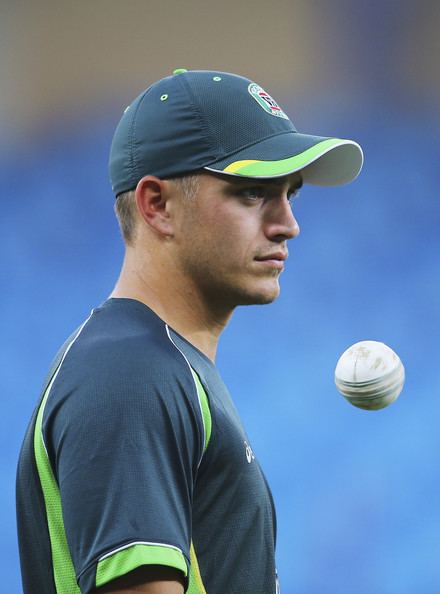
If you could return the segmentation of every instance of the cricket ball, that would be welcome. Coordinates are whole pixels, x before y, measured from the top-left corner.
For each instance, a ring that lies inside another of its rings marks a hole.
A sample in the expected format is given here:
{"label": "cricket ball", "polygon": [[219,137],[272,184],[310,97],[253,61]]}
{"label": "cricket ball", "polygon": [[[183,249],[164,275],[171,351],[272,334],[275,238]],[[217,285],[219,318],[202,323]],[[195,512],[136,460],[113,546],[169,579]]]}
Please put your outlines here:
{"label": "cricket ball", "polygon": [[388,346],[381,342],[366,340],[354,344],[342,353],[337,363],[335,371],[335,383],[338,390],[351,405],[367,410],[377,410],[385,407],[395,401],[401,392],[405,381],[405,369],[398,355]]}

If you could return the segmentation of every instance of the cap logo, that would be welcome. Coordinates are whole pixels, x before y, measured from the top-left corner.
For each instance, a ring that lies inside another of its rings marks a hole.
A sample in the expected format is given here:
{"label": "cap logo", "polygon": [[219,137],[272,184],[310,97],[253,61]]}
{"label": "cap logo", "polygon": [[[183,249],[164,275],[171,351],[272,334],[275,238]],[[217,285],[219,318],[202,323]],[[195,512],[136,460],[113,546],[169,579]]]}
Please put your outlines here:
{"label": "cap logo", "polygon": [[273,98],[256,83],[251,83],[248,87],[248,91],[250,94],[265,111],[273,116],[280,117],[285,119],[289,119],[288,117]]}

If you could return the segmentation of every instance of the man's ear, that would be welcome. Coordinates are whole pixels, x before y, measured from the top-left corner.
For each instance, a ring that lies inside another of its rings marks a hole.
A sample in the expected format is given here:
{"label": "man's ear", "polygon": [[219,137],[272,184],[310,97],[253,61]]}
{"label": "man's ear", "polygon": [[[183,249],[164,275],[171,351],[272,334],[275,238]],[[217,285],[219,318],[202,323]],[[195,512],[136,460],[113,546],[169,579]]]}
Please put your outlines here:
{"label": "man's ear", "polygon": [[173,234],[173,228],[169,210],[167,207],[167,201],[169,197],[169,191],[167,191],[167,184],[161,179],[151,175],[146,175],[139,181],[135,191],[135,198],[138,211],[142,220],[146,222],[156,233],[164,237],[171,237]]}

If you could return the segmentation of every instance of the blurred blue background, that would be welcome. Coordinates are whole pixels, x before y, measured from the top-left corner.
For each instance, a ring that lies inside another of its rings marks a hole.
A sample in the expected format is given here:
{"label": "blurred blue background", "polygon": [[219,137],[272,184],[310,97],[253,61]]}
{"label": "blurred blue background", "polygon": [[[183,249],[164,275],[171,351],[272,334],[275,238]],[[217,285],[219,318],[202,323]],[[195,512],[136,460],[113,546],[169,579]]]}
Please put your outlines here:
{"label": "blurred blue background", "polygon": [[[0,423],[2,468],[0,558],[3,592],[21,593],[15,523],[14,481],[20,443],[53,354],[73,329],[110,293],[122,260],[123,248],[113,213],[113,200],[107,174],[108,147],[123,108],[145,87],[178,67],[229,70],[255,79],[279,101],[301,131],[357,139],[365,150],[365,169],[354,184],[336,189],[304,188],[295,208],[302,234],[291,245],[288,266],[282,278],[282,295],[274,305],[238,309],[219,346],[218,366],[240,410],[257,455],[271,483],[278,511],[278,566],[283,594],[437,594],[440,590],[440,478],[438,469],[440,368],[436,359],[440,337],[439,291],[440,81],[440,8],[438,2],[336,0],[223,3],[192,1],[182,4],[97,0],[92,3],[59,1],[2,3],[0,9],[0,65],[2,88],[0,99],[1,293],[1,385],[3,408]],[[352,343],[366,339],[383,341],[397,351],[406,366],[407,381],[400,399],[389,408],[376,412],[361,411],[347,404],[334,388],[333,373],[338,356]]]}

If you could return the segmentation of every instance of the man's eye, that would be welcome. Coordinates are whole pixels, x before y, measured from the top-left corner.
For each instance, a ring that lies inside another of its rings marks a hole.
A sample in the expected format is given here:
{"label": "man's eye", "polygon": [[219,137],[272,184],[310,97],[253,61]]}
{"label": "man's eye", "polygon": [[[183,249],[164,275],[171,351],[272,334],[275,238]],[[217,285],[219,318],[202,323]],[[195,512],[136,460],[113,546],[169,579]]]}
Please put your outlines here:
{"label": "man's eye", "polygon": [[255,201],[260,199],[264,199],[266,197],[266,193],[264,189],[255,187],[256,188],[247,188],[240,191],[241,196],[242,196],[247,199]]}
{"label": "man's eye", "polygon": [[[275,199],[282,196],[281,192],[277,190],[273,190],[269,188],[264,187],[254,186],[256,187],[244,188],[238,191],[239,195],[245,199],[252,202],[261,201],[266,201],[271,199]],[[287,199],[291,205],[293,201],[299,194],[299,189],[298,188],[287,191]]]}

